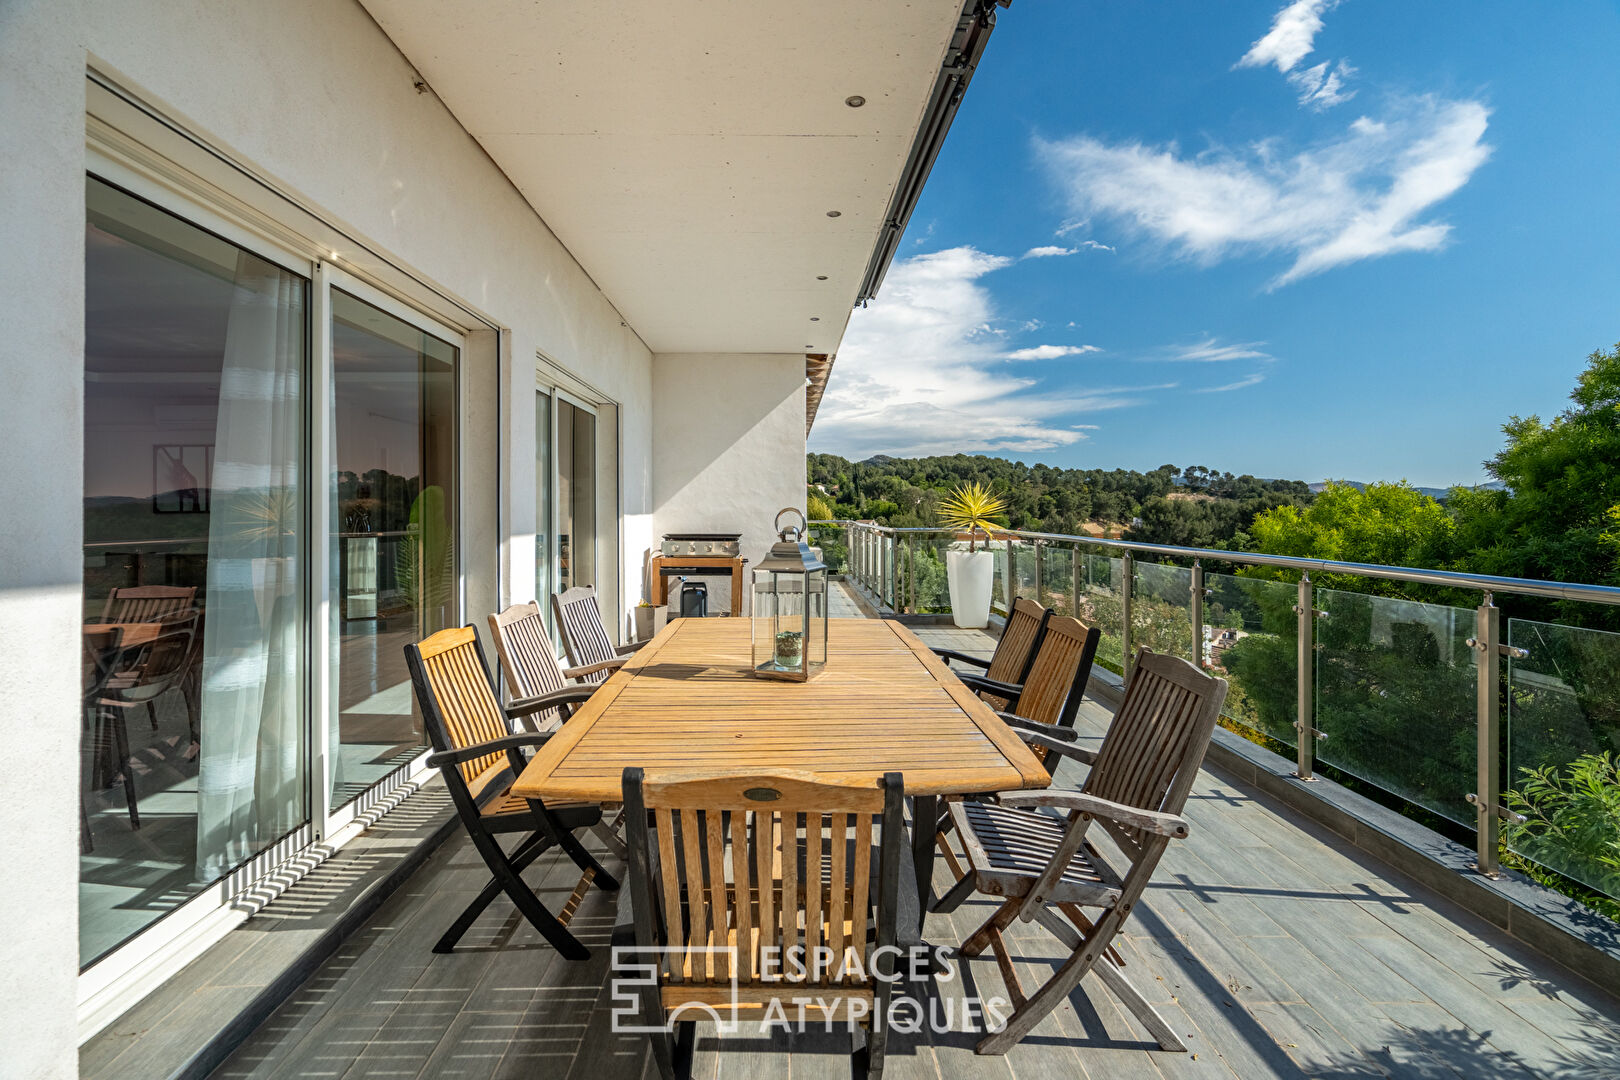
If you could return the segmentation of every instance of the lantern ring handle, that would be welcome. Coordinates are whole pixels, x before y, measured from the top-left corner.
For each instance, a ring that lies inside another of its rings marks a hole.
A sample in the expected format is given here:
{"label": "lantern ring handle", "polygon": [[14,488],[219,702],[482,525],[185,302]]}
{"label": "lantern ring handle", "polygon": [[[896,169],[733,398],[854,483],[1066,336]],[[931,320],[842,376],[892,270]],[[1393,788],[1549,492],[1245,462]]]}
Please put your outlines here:
{"label": "lantern ring handle", "polygon": [[[805,514],[794,507],[787,507],[779,511],[773,523],[773,528],[777,529],[779,537],[784,541],[788,539],[789,528],[793,531],[795,539],[803,537],[806,531],[808,523]],[[788,514],[796,515],[799,519],[800,525],[796,527],[781,528],[781,523],[783,516]]]}

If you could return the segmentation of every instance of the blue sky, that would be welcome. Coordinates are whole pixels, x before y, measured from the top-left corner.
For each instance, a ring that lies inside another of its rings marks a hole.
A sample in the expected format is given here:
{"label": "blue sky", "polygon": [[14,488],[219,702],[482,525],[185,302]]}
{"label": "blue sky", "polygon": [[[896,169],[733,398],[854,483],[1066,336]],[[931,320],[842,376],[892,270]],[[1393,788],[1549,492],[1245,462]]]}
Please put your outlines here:
{"label": "blue sky", "polygon": [[853,316],[811,439],[811,450],[849,455],[983,452],[1064,466],[1149,469],[1169,462],[1286,478],[1407,479],[1422,486],[1480,482],[1509,415],[1560,412],[1588,353],[1620,341],[1620,14],[1613,2],[1429,4],[1400,0],[1162,0],[1128,3],[1023,0],[1004,12],[878,299]]}

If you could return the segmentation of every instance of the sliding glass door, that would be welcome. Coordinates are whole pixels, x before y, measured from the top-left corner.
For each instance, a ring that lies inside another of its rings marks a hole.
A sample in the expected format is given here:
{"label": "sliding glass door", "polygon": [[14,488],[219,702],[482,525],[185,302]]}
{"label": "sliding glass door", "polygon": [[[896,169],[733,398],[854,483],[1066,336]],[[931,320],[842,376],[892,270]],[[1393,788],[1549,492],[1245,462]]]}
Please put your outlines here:
{"label": "sliding glass door", "polygon": [[79,828],[82,964],[89,967],[194,898],[193,912],[223,900],[315,836],[327,836],[353,818],[356,797],[420,767],[427,742],[403,661],[403,645],[462,621],[458,398],[461,335],[328,265],[303,258],[153,186],[133,185],[156,202],[92,176],[86,180],[82,688]]}
{"label": "sliding glass door", "polygon": [[536,450],[535,596],[549,627],[553,618],[548,598],[553,591],[555,554],[553,500],[555,455],[552,441],[554,394],[548,390],[537,391],[535,408]]}
{"label": "sliding glass door", "polygon": [[306,401],[309,279],[95,178],[87,180],[84,460],[84,600],[80,823],[81,963],[88,964],[309,820],[304,529],[307,485]]}
{"label": "sliding glass door", "polygon": [[593,409],[558,392],[555,396],[556,526],[558,553],[557,591],[597,584],[597,521],[596,416]]}
{"label": "sliding glass door", "polygon": [[456,453],[457,367],[459,350],[452,344],[340,288],[330,292],[334,474],[331,495],[333,510],[329,557],[334,576],[331,607],[336,720],[331,758],[330,805],[340,806],[421,754],[428,745],[404,661],[402,646],[457,623],[459,616]]}

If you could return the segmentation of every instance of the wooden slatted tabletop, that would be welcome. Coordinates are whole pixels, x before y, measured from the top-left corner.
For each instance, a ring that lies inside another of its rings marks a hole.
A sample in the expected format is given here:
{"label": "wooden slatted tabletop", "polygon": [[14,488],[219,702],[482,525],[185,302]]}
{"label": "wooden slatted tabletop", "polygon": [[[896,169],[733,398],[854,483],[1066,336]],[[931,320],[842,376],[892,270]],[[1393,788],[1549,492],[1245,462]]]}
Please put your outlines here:
{"label": "wooden slatted tabletop", "polygon": [[1048,786],[1049,776],[1021,740],[910,631],[898,623],[861,619],[829,620],[829,662],[822,674],[803,684],[764,680],[750,674],[749,619],[689,619],[674,620],[604,685],[533,758],[513,789],[516,795],[553,800],[618,801],[624,767],[641,766],[651,779],[658,771],[803,771],[828,780],[876,779],[888,771],[902,771],[907,795],[932,796]]}

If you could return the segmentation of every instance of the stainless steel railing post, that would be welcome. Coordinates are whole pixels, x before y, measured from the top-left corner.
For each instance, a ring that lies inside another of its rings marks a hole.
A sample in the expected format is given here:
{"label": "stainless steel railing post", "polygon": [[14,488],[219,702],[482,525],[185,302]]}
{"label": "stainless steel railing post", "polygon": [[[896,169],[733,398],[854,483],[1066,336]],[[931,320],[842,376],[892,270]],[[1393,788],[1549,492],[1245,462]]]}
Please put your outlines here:
{"label": "stainless steel railing post", "polygon": [[1316,614],[1314,607],[1314,589],[1307,573],[1301,576],[1295,608],[1297,616],[1297,660],[1296,729],[1297,762],[1296,775],[1300,780],[1313,781],[1314,743],[1320,734],[1314,724],[1314,629]]}
{"label": "stainless steel railing post", "polygon": [[1134,556],[1128,550],[1122,557],[1122,580],[1121,584],[1122,622],[1121,638],[1122,648],[1122,667],[1127,684],[1131,674],[1133,663],[1133,624],[1132,599],[1134,588]]}
{"label": "stainless steel railing post", "polygon": [[1485,592],[1482,603],[1476,610],[1476,634],[1466,642],[1476,651],[1477,691],[1476,790],[1466,797],[1476,809],[1477,848],[1476,866],[1481,873],[1491,877],[1499,876],[1500,819],[1524,822],[1524,817],[1508,809],[1501,801],[1502,764],[1501,759],[1500,695],[1501,658],[1526,659],[1530,654],[1528,650],[1507,645],[1501,639],[1500,613],[1490,592]]}
{"label": "stainless steel railing post", "polygon": [[1077,618],[1081,618],[1081,602],[1083,579],[1083,558],[1077,544],[1071,548],[1072,562],[1072,597],[1070,614]]}
{"label": "stainless steel railing post", "polygon": [[1043,547],[1044,541],[1037,539],[1032,542],[1033,552],[1035,599],[1038,604],[1045,608],[1045,594],[1043,576]]}
{"label": "stainless steel railing post", "polygon": [[1195,559],[1191,569],[1190,592],[1190,615],[1193,638],[1192,643],[1192,662],[1202,670],[1204,666],[1203,646],[1204,604],[1205,599],[1204,572],[1201,561]]}
{"label": "stainless steel railing post", "polygon": [[1501,641],[1500,612],[1487,592],[1476,612],[1476,633],[1470,644],[1476,651],[1477,691],[1477,734],[1476,757],[1477,772],[1475,790],[1468,798],[1475,804],[1477,837],[1477,869],[1488,877],[1499,877],[1499,812],[1501,800],[1500,753],[1500,707],[1499,690]]}
{"label": "stainless steel railing post", "polygon": [[898,613],[900,605],[898,593],[898,562],[899,550],[898,535],[891,534],[885,538],[886,573],[885,580],[888,594],[887,603],[891,611]]}
{"label": "stainless steel railing post", "polygon": [[907,533],[906,542],[907,588],[905,609],[908,614],[916,614],[918,606],[916,591],[916,535]]}

